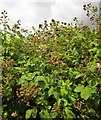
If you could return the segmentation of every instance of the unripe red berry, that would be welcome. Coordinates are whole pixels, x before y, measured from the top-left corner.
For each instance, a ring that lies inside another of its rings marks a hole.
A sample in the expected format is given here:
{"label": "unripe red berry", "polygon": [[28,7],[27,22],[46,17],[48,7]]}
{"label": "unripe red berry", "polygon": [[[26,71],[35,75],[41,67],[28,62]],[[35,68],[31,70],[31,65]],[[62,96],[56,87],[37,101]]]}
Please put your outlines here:
{"label": "unripe red berry", "polygon": [[24,89],[24,87],[22,87],[18,90],[23,91]]}
{"label": "unripe red berry", "polygon": [[32,89],[33,88],[29,88],[28,91],[31,91]]}
{"label": "unripe red berry", "polygon": [[87,62],[89,59],[89,57],[87,55],[85,59]]}
{"label": "unripe red berry", "polygon": [[74,103],[76,106],[78,102],[76,101],[74,101]]}
{"label": "unripe red berry", "polygon": [[62,61],[62,57],[58,57],[57,60],[58,61]]}
{"label": "unripe red berry", "polygon": [[62,67],[65,67],[66,65],[66,63],[64,63],[63,62]]}
{"label": "unripe red berry", "polygon": [[59,61],[58,60],[58,64],[61,64],[63,62]]}
{"label": "unripe red berry", "polygon": [[98,36],[95,38],[100,39],[101,39],[101,36]]}
{"label": "unripe red berry", "polygon": [[35,89],[33,88],[30,90],[33,92],[35,92]]}
{"label": "unripe red berry", "polygon": [[35,90],[34,95],[38,95],[38,92],[36,91]]}
{"label": "unripe red berry", "polygon": [[53,63],[55,61],[51,60],[50,59],[50,63]]}
{"label": "unripe red berry", "polygon": [[51,54],[48,54],[45,56],[50,57],[51,57]]}
{"label": "unripe red berry", "polygon": [[5,90],[0,90],[0,93],[3,93],[4,91]]}
{"label": "unripe red berry", "polygon": [[101,68],[98,66],[96,66],[96,70],[99,70]]}
{"label": "unripe red berry", "polygon": [[74,107],[77,107],[78,102],[76,101],[74,101]]}
{"label": "unripe red berry", "polygon": [[40,87],[40,86],[39,82],[36,86],[36,87]]}

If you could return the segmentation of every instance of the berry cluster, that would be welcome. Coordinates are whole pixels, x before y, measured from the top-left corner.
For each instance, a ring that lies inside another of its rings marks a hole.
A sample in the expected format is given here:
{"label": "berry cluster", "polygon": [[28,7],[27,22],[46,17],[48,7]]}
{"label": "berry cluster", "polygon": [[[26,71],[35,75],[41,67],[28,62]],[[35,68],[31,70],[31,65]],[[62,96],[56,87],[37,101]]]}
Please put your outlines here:
{"label": "berry cluster", "polygon": [[59,66],[63,67],[67,66],[67,64],[63,62],[63,57],[57,56],[53,56],[49,53],[47,54],[46,55],[46,62],[49,63],[53,64],[55,66]]}
{"label": "berry cluster", "polygon": [[[16,94],[19,98],[23,98],[21,99],[22,103],[24,101],[25,102],[33,97],[35,97],[38,95],[38,90],[36,89],[40,87],[40,84],[39,83],[35,85],[34,82],[30,87],[26,88],[25,89],[22,85],[18,90],[17,92],[16,90]],[[33,95],[34,95],[35,96],[33,96]]]}

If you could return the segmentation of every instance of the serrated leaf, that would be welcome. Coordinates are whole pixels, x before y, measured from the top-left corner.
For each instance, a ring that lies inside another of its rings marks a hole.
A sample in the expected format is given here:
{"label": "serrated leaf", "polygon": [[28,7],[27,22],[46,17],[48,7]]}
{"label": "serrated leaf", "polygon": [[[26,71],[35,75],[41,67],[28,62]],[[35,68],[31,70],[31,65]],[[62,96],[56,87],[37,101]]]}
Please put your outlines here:
{"label": "serrated leaf", "polygon": [[74,90],[76,92],[81,92],[84,88],[84,86],[80,84],[77,86],[76,87]]}
{"label": "serrated leaf", "polygon": [[25,118],[28,119],[30,118],[32,112],[33,111],[29,109],[29,110],[26,111],[26,113]]}
{"label": "serrated leaf", "polygon": [[91,93],[95,93],[95,89],[91,88],[90,86],[86,86],[81,92],[80,96],[82,96],[80,97],[86,100],[91,96]]}
{"label": "serrated leaf", "polygon": [[80,95],[81,97],[82,98],[86,100],[90,97],[91,93],[90,94],[87,90],[83,90],[85,91],[82,91]]}

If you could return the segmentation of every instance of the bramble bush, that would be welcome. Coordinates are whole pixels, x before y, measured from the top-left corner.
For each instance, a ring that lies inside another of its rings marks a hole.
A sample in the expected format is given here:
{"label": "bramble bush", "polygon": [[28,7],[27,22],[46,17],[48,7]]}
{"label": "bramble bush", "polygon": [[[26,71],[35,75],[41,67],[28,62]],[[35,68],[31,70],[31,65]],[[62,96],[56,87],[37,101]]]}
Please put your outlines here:
{"label": "bramble bush", "polygon": [[14,120],[12,119],[21,120],[28,119],[30,120],[35,118],[38,119],[47,119],[60,118],[66,120],[72,119],[75,120],[81,119],[92,120],[96,120],[101,118],[101,32],[100,34],[101,26],[100,24],[101,20],[97,15],[97,7],[93,6],[90,3],[83,6],[83,8],[86,12],[92,23],[95,27],[95,29],[91,29],[87,26],[79,23],[78,19],[75,16],[74,20],[75,24],[60,23],[60,22],[53,19],[48,23],[45,19],[44,24],[39,24],[39,28],[37,30],[33,27],[32,33],[25,29],[22,30],[20,20],[11,27],[8,23],[8,16],[6,11],[2,12],[0,20],[3,27],[0,30],[0,42],[2,39],[2,45],[0,46],[2,54],[0,57],[0,62],[2,65],[2,76],[0,76],[2,80],[0,95],[2,95],[2,108],[0,108],[2,112],[2,118],[6,120]]}

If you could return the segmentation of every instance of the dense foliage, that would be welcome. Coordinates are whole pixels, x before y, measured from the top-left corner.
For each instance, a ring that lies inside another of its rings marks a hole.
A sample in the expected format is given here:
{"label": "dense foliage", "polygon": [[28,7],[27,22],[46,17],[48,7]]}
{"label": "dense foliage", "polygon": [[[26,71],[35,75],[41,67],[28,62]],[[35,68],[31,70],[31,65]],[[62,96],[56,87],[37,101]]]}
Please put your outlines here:
{"label": "dense foliage", "polygon": [[[0,47],[0,51],[2,51],[2,56],[0,56],[2,67],[2,76],[0,76],[2,80],[2,85],[0,84],[2,88],[0,91],[0,94],[2,94],[2,102],[3,106],[0,110],[3,110],[2,115],[5,120],[11,120],[13,119],[20,120],[37,118],[38,119],[47,118],[45,119],[61,118],[65,120],[74,119],[74,120],[81,119],[92,120],[96,120],[101,118],[101,35],[100,31],[101,29],[99,23],[100,19],[96,16],[97,8],[91,5],[92,4],[88,4],[83,6],[85,11],[87,11],[87,16],[90,17],[91,21],[95,26],[95,30],[92,30],[87,26],[79,23],[76,17],[74,19],[75,25],[73,24],[60,23],[60,22],[53,19],[50,24],[45,20],[43,26],[41,23],[38,30],[32,29],[34,31],[30,32],[20,27],[20,20],[12,27],[8,25],[8,17],[6,11],[2,12],[1,20],[1,24],[3,27],[0,31],[0,42],[2,39],[2,44]],[[90,9],[94,16],[90,16]]]}

